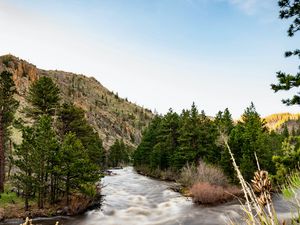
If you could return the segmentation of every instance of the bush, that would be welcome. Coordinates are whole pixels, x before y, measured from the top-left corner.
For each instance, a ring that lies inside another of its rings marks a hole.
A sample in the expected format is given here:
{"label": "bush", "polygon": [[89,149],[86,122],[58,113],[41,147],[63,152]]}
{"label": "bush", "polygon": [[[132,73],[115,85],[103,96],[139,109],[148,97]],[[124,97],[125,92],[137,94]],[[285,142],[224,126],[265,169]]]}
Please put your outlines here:
{"label": "bush", "polygon": [[186,187],[191,187],[195,182],[196,184],[197,178],[197,168],[193,165],[191,165],[187,164],[186,166],[181,169],[181,171],[179,179],[176,181]]}
{"label": "bush", "polygon": [[228,180],[221,169],[215,166],[209,165],[201,161],[200,162],[197,168],[197,182],[208,182],[208,183],[220,186],[227,186],[228,184]]}
{"label": "bush", "polygon": [[228,181],[222,170],[220,168],[210,165],[207,164],[202,161],[200,161],[198,167],[193,166],[192,164],[191,166],[187,164],[186,166],[182,168],[181,172],[180,177],[178,180],[178,182],[187,187],[192,187],[194,184],[199,183],[207,183],[220,186],[226,186],[228,185]]}
{"label": "bush", "polygon": [[227,188],[220,186],[214,185],[207,182],[203,182],[205,183],[198,183],[194,185],[193,186],[190,190],[190,191],[192,195],[193,202],[199,204],[212,204],[223,203],[231,200],[236,196],[240,195],[241,191],[236,187],[227,187]]}

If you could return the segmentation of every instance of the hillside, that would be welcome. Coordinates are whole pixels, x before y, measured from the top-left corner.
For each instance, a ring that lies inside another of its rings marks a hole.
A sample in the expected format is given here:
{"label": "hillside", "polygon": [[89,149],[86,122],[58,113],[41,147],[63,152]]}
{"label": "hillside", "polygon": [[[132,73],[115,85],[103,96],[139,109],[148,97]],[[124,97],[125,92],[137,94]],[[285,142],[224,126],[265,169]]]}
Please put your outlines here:
{"label": "hillside", "polygon": [[266,122],[267,127],[271,130],[277,130],[281,131],[285,125],[287,126],[289,131],[291,132],[293,129],[298,130],[300,126],[300,120],[299,122],[300,116],[300,112],[299,114],[283,113],[279,113],[277,114],[273,114],[268,116],[264,118]]}
{"label": "hillside", "polygon": [[141,133],[143,129],[153,117],[152,112],[137,105],[130,102],[126,99],[121,98],[116,94],[110,91],[94,78],[67,72],[54,70],[49,71],[40,69],[33,65],[12,55],[5,55],[0,57],[0,72],[4,70],[8,70],[13,73],[13,78],[17,87],[18,95],[16,97],[20,102],[18,114],[22,116],[20,111],[26,104],[25,98],[30,84],[42,76],[51,77],[59,87],[61,91],[61,97],[63,102],[72,102],[77,106],[81,108],[86,112],[86,116],[89,122],[98,133],[101,138],[106,149],[113,144],[115,140],[122,138],[128,144],[135,146],[141,141]]}

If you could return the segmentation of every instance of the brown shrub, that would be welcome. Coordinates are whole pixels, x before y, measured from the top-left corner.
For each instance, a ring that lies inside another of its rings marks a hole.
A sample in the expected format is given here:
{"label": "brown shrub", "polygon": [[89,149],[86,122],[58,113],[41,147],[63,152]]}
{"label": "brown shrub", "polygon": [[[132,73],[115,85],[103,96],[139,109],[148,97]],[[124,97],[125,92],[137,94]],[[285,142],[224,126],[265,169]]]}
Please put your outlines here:
{"label": "brown shrub", "polygon": [[202,161],[200,161],[198,166],[197,169],[197,183],[206,182],[207,182],[214,185],[223,186],[227,186],[228,184],[228,180],[227,178],[221,169],[215,166],[210,165],[205,163]]}
{"label": "brown shrub", "polygon": [[215,185],[222,186],[226,186],[228,185],[228,181],[226,177],[221,169],[215,166],[204,163],[206,162],[200,161],[198,167],[196,167],[193,165],[190,166],[189,164],[182,168],[181,172],[180,177],[177,181],[183,185],[187,187],[191,187],[195,184],[200,183],[209,183]]}
{"label": "brown shrub", "polygon": [[217,204],[226,202],[232,200],[235,196],[239,196],[242,192],[236,187],[227,187],[227,188],[220,186],[214,185],[207,182],[203,182],[205,183],[198,183],[194,185],[193,186],[190,190],[192,195],[193,202],[199,204]]}

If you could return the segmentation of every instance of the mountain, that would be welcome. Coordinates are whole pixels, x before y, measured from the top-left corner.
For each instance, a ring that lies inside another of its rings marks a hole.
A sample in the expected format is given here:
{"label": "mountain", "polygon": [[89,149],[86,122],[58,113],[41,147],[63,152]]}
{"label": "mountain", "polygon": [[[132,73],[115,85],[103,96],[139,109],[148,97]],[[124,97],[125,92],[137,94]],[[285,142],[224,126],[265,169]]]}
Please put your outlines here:
{"label": "mountain", "polygon": [[118,96],[118,94],[110,91],[94,78],[67,72],[55,70],[45,70],[37,68],[36,66],[14,56],[10,55],[0,56],[0,72],[7,70],[12,72],[18,93],[16,97],[20,102],[20,106],[17,114],[22,117],[21,109],[27,104],[25,98],[30,84],[40,77],[45,76],[52,78],[61,90],[61,97],[63,102],[72,102],[77,106],[84,110],[88,121],[99,135],[103,141],[103,146],[107,149],[113,144],[115,140],[122,138],[128,144],[132,146],[136,146],[140,143],[143,129],[151,120],[154,116],[151,111],[128,101],[127,98],[124,99]]}
{"label": "mountain", "polygon": [[284,126],[288,126],[287,127],[290,132],[294,129],[294,130],[298,130],[300,127],[300,112],[299,114],[283,113],[279,113],[277,114],[273,114],[266,117],[263,119],[266,121],[266,125],[270,130],[281,131],[283,130]]}

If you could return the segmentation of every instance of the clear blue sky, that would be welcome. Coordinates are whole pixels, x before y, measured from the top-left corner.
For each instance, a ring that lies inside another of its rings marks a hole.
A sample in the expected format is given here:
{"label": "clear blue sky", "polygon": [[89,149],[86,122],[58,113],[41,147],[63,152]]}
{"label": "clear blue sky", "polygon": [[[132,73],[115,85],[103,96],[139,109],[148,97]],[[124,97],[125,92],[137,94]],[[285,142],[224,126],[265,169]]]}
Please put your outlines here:
{"label": "clear blue sky", "polygon": [[293,92],[274,94],[270,88],[270,84],[276,82],[275,72],[279,70],[290,72],[297,71],[298,63],[297,59],[285,59],[283,55],[284,51],[299,47],[299,36],[288,38],[286,32],[289,24],[278,19],[277,0],[97,0],[66,0],[62,1],[38,0],[0,0],[0,54],[10,53],[27,60],[41,68],[64,70],[96,77],[102,84],[130,100],[160,113],[164,113],[171,107],[179,112],[184,108],[188,108],[194,101],[200,110],[204,110],[209,115],[215,115],[218,111],[228,107],[235,118],[239,117],[252,100],[261,116],[279,112],[299,112],[299,106],[287,107],[281,103],[281,99],[289,96]]}

